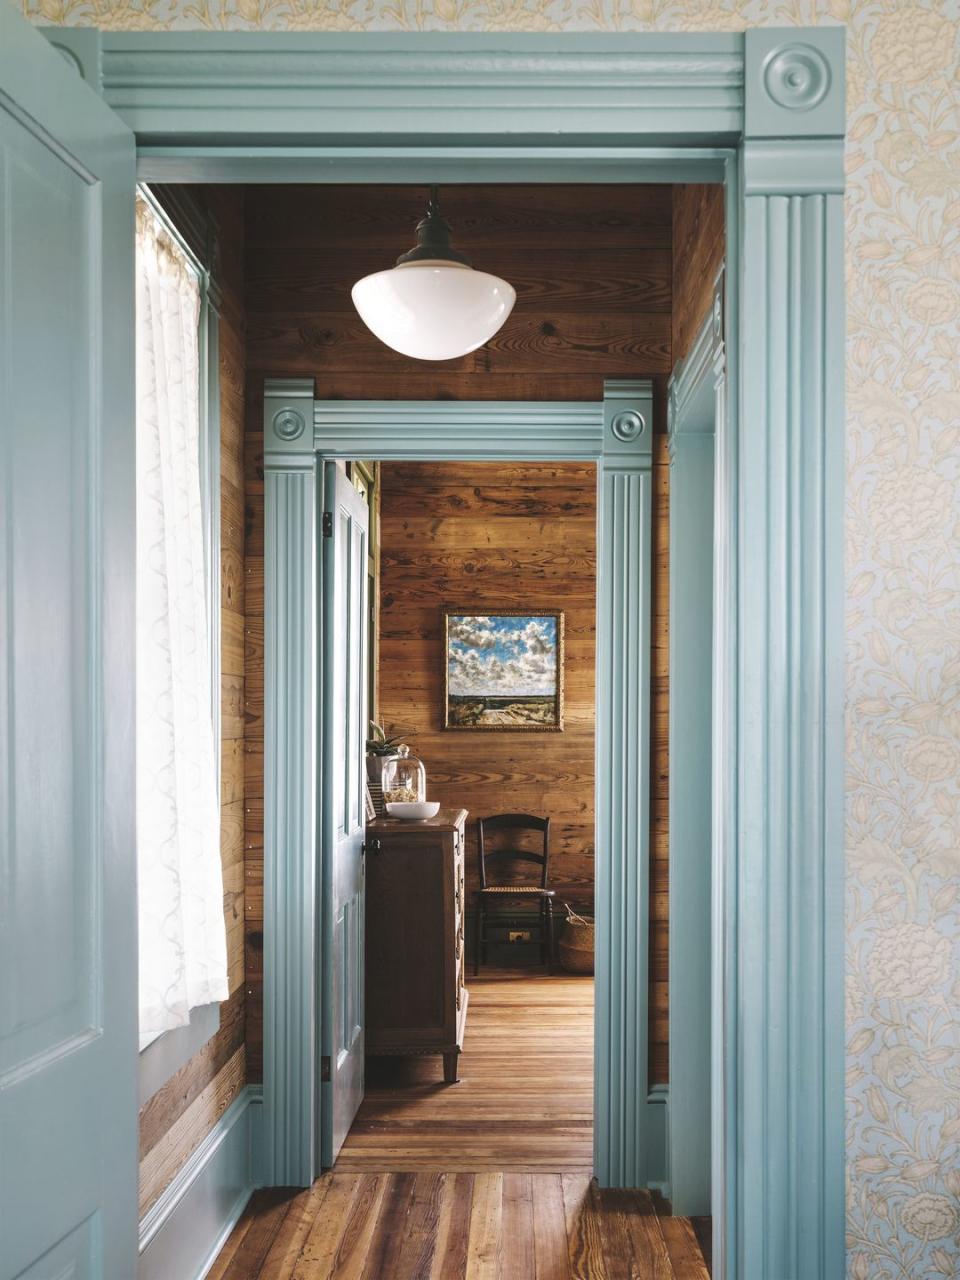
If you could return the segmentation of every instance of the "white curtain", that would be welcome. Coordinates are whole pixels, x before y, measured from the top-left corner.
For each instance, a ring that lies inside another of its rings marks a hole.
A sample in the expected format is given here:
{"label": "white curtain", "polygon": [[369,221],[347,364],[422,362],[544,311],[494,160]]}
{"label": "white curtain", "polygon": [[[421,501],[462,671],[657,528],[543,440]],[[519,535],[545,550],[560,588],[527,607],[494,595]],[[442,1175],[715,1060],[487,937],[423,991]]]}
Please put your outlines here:
{"label": "white curtain", "polygon": [[189,1009],[228,997],[216,761],[211,706],[211,680],[200,478],[199,348],[200,286],[187,258],[147,203],[137,199],[137,376],[137,777],[140,1037],[141,1047],[166,1030],[189,1023]]}

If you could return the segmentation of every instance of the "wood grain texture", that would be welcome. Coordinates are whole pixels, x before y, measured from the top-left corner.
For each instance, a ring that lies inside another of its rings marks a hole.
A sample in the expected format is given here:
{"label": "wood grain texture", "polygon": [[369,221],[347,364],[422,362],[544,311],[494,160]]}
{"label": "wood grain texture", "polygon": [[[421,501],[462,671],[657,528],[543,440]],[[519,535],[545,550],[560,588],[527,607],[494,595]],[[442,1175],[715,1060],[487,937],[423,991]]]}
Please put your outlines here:
{"label": "wood grain texture", "polygon": [[[519,291],[514,312],[495,344],[460,360],[433,365],[402,359],[363,331],[354,315],[348,287],[360,276],[389,265],[410,244],[427,195],[421,187],[313,186],[246,189],[247,437],[244,463],[245,553],[244,709],[245,923],[248,1074],[261,1079],[262,1045],[263,658],[263,548],[262,389],[264,376],[312,375],[320,399],[601,400],[605,376],[654,377],[656,430],[665,430],[665,381],[672,363],[673,189],[667,186],[472,186],[444,188],[442,202],[457,244],[471,254],[477,267],[504,275]],[[555,818],[554,851],[571,900],[587,905],[593,899],[592,674],[586,657],[594,642],[592,622],[571,630],[571,620],[594,610],[593,549],[585,539],[596,496],[581,478],[571,486],[558,465],[501,468],[496,487],[465,484],[463,466],[391,464],[394,540],[383,561],[394,588],[382,583],[382,713],[408,725],[426,714],[420,692],[440,677],[436,622],[442,605],[490,589],[504,606],[524,607],[533,592],[551,608],[562,595],[574,668],[567,682],[567,741],[580,743],[567,769],[553,771],[540,757],[545,735],[516,735],[509,761],[494,767],[486,734],[484,747],[448,763],[447,748],[427,754],[429,783],[478,812],[503,810],[505,789],[518,789]],[[503,516],[541,530],[519,561]],[[666,829],[653,834],[660,861],[652,873],[661,893],[666,893]],[[652,939],[661,997],[666,988],[666,934]],[[384,664],[397,673],[409,662],[411,692],[395,679],[388,695]],[[655,1082],[665,1080],[665,1047],[652,1052]],[[653,763],[655,786],[666,787],[666,757]],[[654,628],[666,652],[665,623],[654,610]],[[666,523],[665,498],[654,518]]]}
{"label": "wood grain texture", "polygon": [[141,1218],[156,1201],[195,1149],[238,1095],[245,1083],[245,1055],[242,1044],[227,1063],[209,1082],[141,1159],[139,1197]]}
{"label": "wood grain texture", "polygon": [[242,986],[220,1008],[220,1027],[216,1034],[142,1106],[140,1113],[140,1155],[141,1161],[157,1145],[171,1127],[243,1046],[245,1030],[244,992]]}
{"label": "wood grain texture", "polygon": [[[489,254],[512,250],[515,261],[542,262],[549,277],[552,251],[629,250],[670,249],[671,241],[672,188],[667,185],[474,184],[443,186],[440,210],[453,227],[453,242],[474,257],[474,266],[486,270]],[[388,264],[413,244],[415,223],[424,215],[429,192],[425,187],[405,185],[289,185],[277,189],[266,186],[247,188],[247,243],[251,248],[279,248],[299,256],[302,251],[333,245],[351,264],[357,254],[383,250],[375,260],[382,266],[384,252]]]}
{"label": "wood grain texture", "polygon": [[672,200],[670,187],[447,187],[442,195],[444,213],[454,227],[455,242],[473,255],[476,266],[511,280],[519,295],[511,318],[488,345],[458,360],[427,367],[384,348],[361,324],[349,298],[349,286],[359,277],[389,265],[412,243],[413,228],[422,215],[426,192],[416,187],[317,187],[285,188],[282,202],[269,187],[250,188],[247,193],[247,306],[250,367],[265,374],[313,374],[320,397],[405,398],[600,399],[604,377],[665,375],[671,368]]}
{"label": "wood grain texture", "polygon": [[436,1173],[327,1173],[307,1191],[257,1191],[209,1274],[209,1280],[706,1280],[710,1274],[688,1220],[655,1213],[644,1194],[601,1190],[587,1177],[545,1173],[529,1175],[507,1171],[470,1174]]}
{"label": "wood grain texture", "polygon": [[[591,464],[553,464],[548,477],[538,465],[467,464],[442,470],[442,482],[433,463],[381,465],[380,715],[389,730],[403,731],[426,766],[429,796],[445,806],[467,807],[466,904],[472,911],[479,883],[475,819],[506,810],[548,816],[560,826],[551,850],[549,882],[559,898],[593,909],[596,526],[597,469]],[[446,604],[487,615],[504,608],[563,609],[565,616],[565,730],[560,734],[480,733],[443,729],[444,656],[442,607]]]}
{"label": "wood grain texture", "polygon": [[510,1170],[514,1172],[569,1171],[589,1176],[592,1167],[593,981],[589,978],[485,969],[477,979],[468,975],[470,1002],[458,1085],[444,1088],[441,1061],[433,1058],[368,1058],[366,1095],[336,1164],[338,1171],[388,1170],[413,1172],[427,1169],[470,1172]]}
{"label": "wood grain texture", "polygon": [[256,1194],[210,1274],[213,1280],[345,1280],[466,1280],[708,1280],[709,1220],[671,1219],[668,1203],[643,1191],[600,1191],[590,1178],[593,986],[591,979],[489,970],[470,982],[471,1006],[459,1086],[443,1088],[440,1064],[431,1059],[379,1059],[368,1064],[368,1093],[334,1170],[305,1192],[288,1192],[285,1211],[271,1192]]}
{"label": "wood grain texture", "polygon": [[244,326],[244,218],[242,189],[217,186],[193,190],[217,229],[219,260],[215,272],[221,291],[219,372],[221,459],[221,846],[230,998],[220,1008],[220,1028],[211,1040],[143,1105],[140,1113],[141,1213],[153,1203],[245,1083],[244,839],[244,666],[242,641],[245,609],[243,562],[244,555],[243,488],[245,331]]}
{"label": "wood grain texture", "polygon": [[698,331],[711,306],[715,279],[725,257],[725,224],[724,187],[719,184],[686,184],[673,187],[673,294],[672,357],[674,365],[688,354]]}
{"label": "wood grain texture", "polygon": [[669,718],[670,692],[669,643],[669,522],[670,476],[667,438],[662,434],[655,437],[653,451],[653,563],[651,633],[651,663],[650,868],[649,977],[650,1005],[648,1047],[650,1084],[665,1084],[669,1082],[668,1016],[669,982],[668,963],[669,941]]}
{"label": "wood grain texture", "polygon": [[365,1044],[367,1055],[416,1053],[457,1054],[462,1046],[463,1027],[467,1009],[463,986],[463,931],[462,904],[464,810],[441,810],[434,818],[415,824],[382,818],[366,826],[368,842],[379,842],[380,852],[366,857],[365,954]]}

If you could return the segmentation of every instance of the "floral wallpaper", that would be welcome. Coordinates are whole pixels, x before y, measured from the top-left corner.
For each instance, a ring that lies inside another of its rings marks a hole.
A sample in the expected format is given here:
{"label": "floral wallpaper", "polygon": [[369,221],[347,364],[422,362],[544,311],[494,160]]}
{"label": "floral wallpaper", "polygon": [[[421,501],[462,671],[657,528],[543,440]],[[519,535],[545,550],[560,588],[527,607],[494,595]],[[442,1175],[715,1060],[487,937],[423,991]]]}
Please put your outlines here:
{"label": "floral wallpaper", "polygon": [[96,24],[105,28],[543,31],[736,29],[749,25],[846,24],[849,38],[847,250],[848,299],[847,632],[847,1023],[848,1275],[854,1280],[927,1280],[960,1274],[960,574],[960,2],[907,4],[892,0],[192,0],[25,0],[26,11],[37,23]]}

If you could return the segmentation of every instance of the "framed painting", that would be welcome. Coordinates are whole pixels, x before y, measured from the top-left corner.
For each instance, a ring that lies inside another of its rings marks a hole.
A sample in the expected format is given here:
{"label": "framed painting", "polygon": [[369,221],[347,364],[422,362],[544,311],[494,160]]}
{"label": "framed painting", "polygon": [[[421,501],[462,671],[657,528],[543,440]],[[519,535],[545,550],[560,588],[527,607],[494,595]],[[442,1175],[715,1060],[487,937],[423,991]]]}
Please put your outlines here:
{"label": "framed painting", "polygon": [[444,728],[457,730],[550,732],[563,730],[564,682],[564,614],[557,610],[538,610],[475,612],[460,608],[444,609]]}

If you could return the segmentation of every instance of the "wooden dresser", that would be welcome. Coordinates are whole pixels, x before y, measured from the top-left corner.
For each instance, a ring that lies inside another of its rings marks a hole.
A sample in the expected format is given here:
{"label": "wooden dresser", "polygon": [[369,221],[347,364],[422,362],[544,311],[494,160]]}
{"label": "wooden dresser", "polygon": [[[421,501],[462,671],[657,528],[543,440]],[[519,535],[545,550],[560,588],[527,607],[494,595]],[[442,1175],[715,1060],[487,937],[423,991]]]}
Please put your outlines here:
{"label": "wooden dresser", "polygon": [[468,997],[464,982],[464,832],[467,810],[441,809],[435,818],[420,823],[378,818],[366,827],[365,1012],[366,1053],[380,1055],[443,1055],[445,1083],[455,1083],[464,1036]]}

